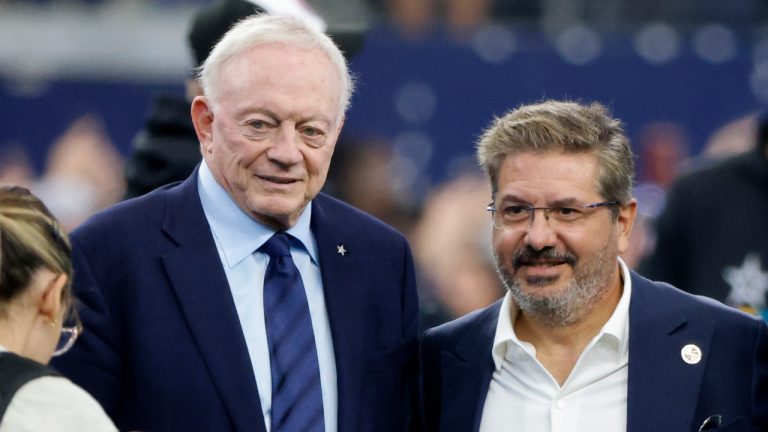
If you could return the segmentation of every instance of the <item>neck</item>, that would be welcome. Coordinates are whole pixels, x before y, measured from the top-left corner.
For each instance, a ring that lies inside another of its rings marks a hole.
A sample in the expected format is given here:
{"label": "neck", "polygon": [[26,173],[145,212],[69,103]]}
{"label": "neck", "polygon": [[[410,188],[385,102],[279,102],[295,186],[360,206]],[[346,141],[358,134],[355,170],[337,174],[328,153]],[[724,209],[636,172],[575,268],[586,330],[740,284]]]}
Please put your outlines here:
{"label": "neck", "polygon": [[25,323],[18,322],[17,320],[3,319],[0,323],[0,344],[8,350],[16,354],[24,356],[27,343],[30,337],[32,326]]}

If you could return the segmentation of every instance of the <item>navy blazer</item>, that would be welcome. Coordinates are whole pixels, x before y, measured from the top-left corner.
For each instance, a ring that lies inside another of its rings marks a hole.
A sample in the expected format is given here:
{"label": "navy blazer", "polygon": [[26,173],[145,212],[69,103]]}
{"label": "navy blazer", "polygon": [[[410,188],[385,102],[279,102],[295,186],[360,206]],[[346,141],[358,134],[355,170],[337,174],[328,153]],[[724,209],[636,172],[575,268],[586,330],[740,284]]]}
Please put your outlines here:
{"label": "navy blazer", "polygon": [[[85,331],[72,350],[52,365],[95,396],[121,430],[178,431],[265,431],[255,377],[227,279],[199,199],[196,172],[184,182],[117,205],[92,217],[72,234],[75,275],[74,287]],[[321,193],[313,201],[311,229],[316,239],[338,375],[338,431],[404,431],[416,417],[418,311],[412,255],[404,237],[383,223]],[[337,245],[343,244],[348,252],[343,256],[337,253]]]}
{"label": "navy blazer", "polygon": [[[723,425],[714,431],[768,431],[768,330],[764,321],[729,308],[712,300],[687,294],[669,285],[650,281],[632,272],[632,292],[630,304],[627,421],[627,432],[696,432],[707,417],[718,414],[723,416]],[[422,337],[420,350],[421,370],[421,396],[423,427],[426,431],[459,432],[478,431],[487,393],[495,366],[491,354],[501,302],[426,332]],[[699,363],[690,366],[681,359],[681,348],[688,344],[697,344],[704,355]],[[514,424],[507,431],[515,431]]]}

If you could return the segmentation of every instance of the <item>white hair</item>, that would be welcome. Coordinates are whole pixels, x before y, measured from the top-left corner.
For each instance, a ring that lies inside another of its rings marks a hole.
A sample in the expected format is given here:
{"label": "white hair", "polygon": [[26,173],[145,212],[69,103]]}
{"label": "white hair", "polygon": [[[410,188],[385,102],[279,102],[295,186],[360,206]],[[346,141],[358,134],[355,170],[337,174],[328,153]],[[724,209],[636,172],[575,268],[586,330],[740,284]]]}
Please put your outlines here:
{"label": "white hair", "polygon": [[285,43],[304,48],[319,48],[329,59],[336,69],[341,82],[341,92],[339,98],[340,111],[338,119],[341,119],[349,106],[354,87],[354,80],[348,68],[347,61],[340,50],[331,38],[300,18],[287,15],[278,15],[258,14],[239,21],[229,30],[216,45],[202,65],[198,68],[197,75],[204,93],[216,106],[217,102],[217,88],[219,84],[219,75],[228,62],[237,56],[257,46],[272,43]]}

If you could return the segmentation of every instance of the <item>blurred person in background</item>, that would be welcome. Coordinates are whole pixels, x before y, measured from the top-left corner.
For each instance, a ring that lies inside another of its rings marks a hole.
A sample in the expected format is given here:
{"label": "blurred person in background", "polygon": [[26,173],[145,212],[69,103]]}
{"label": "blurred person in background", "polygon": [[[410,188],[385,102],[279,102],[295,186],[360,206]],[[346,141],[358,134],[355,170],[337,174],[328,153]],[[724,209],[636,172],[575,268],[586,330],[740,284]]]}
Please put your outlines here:
{"label": "blurred person in background", "polygon": [[638,204],[637,216],[632,231],[628,248],[621,256],[629,268],[636,269],[642,260],[653,250],[655,239],[653,224],[663,206],[666,193],[668,188],[681,171],[689,157],[689,148],[687,136],[683,128],[675,122],[659,121],[650,123],[643,127],[639,137],[639,156],[638,183],[634,188],[634,194]]}
{"label": "blurred person in background", "polygon": [[124,185],[121,173],[123,169],[123,159],[110,139],[100,118],[94,114],[86,114],[75,119],[50,147],[42,174],[37,175],[22,146],[11,146],[0,153],[0,182],[20,185],[28,188],[44,202],[57,219],[65,231],[72,230],[92,214],[118,201],[123,193]]}
{"label": "blurred person in background", "polygon": [[419,276],[420,301],[422,309],[422,329],[430,328],[492,304],[504,294],[495,272],[488,233],[490,226],[487,214],[483,209],[491,190],[479,175],[467,173],[445,183],[434,190],[426,200],[421,216],[411,238]]}
{"label": "blurred person in background", "polygon": [[656,239],[655,251],[641,264],[640,271],[652,278],[668,282],[688,292],[708,296],[745,311],[768,318],[768,115],[759,116],[757,133],[745,143],[734,143],[735,148],[749,149],[715,162],[709,161],[680,177],[672,186],[667,197],[666,204],[655,225]]}
{"label": "blurred person in background", "polygon": [[90,330],[68,356],[54,365],[93,394],[121,429],[240,431],[333,431],[346,432],[407,431],[415,419],[417,360],[418,305],[411,251],[403,235],[372,217],[318,191],[324,184],[353,90],[352,78],[342,53],[327,35],[290,16],[258,15],[239,22],[216,45],[202,67],[199,78],[205,93],[192,101],[192,116],[203,156],[201,164],[186,180],[116,205],[92,217],[73,233],[76,294],[81,304],[80,315]]}
{"label": "blurred person in background", "polygon": [[460,41],[468,40],[474,30],[479,26],[490,19],[493,13],[494,2],[489,0],[379,0],[385,8],[388,14],[404,36],[415,40],[427,34],[434,28],[443,25],[447,28],[453,38]]}
{"label": "blurred person in background", "polygon": [[620,121],[610,116],[603,105],[550,101],[518,107],[494,121],[479,140],[477,155],[491,182],[492,243],[498,275],[507,290],[505,297],[494,305],[425,332],[420,347],[423,431],[492,432],[517,428],[524,431],[635,431],[768,430],[768,328],[765,322],[708,299],[687,294],[664,283],[651,282],[628,268],[618,255],[627,248],[637,209],[632,193],[634,163],[630,146]]}
{"label": "blurred person in background", "polygon": [[[75,341],[81,329],[74,307],[70,285],[73,272],[70,255],[71,248],[67,235],[42,202],[24,188],[11,186],[0,186],[0,395],[0,432],[31,431],[103,432],[117,430],[98,403],[83,390],[45,365],[52,356],[64,354]],[[63,327],[65,323],[73,327]]]}
{"label": "blurred person in background", "polygon": [[665,191],[677,177],[683,168],[690,155],[688,140],[686,133],[682,126],[676,123],[658,121],[646,125],[642,130],[639,137],[639,174],[638,183],[643,184],[654,184]]}
{"label": "blurred person in background", "polygon": [[0,184],[31,185],[35,178],[35,173],[31,163],[23,145],[16,143],[3,143],[0,147]]}
{"label": "blurred person in background", "polygon": [[70,231],[81,224],[86,218],[118,201],[123,194],[124,186],[121,176],[123,165],[123,159],[111,141],[101,120],[93,115],[84,115],[73,122],[66,131],[53,145],[48,155],[44,173],[30,188],[51,210],[66,231]]}
{"label": "blurred person in background", "polygon": [[402,191],[398,191],[392,177],[397,175],[393,170],[394,157],[391,143],[383,139],[371,137],[347,136],[342,132],[335,150],[331,169],[323,191],[377,218],[394,227],[409,238],[418,217],[418,209],[408,202],[410,197],[403,196]]}

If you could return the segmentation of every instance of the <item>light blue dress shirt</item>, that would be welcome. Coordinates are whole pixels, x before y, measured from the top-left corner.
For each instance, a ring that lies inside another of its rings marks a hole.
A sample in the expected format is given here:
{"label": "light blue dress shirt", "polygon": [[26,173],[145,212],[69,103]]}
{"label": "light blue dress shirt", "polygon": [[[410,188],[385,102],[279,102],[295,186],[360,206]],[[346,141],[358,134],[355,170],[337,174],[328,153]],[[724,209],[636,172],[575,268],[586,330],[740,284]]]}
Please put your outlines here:
{"label": "light blue dress shirt", "polygon": [[[270,414],[271,410],[271,383],[270,362],[263,307],[263,284],[269,256],[257,249],[273,235],[275,231],[257,222],[240,209],[234,201],[215,179],[204,160],[200,166],[198,180],[199,194],[204,212],[212,231],[215,243],[230,287],[253,368],[267,430],[271,430]],[[329,322],[324,296],[316,241],[310,230],[310,224],[312,208],[310,202],[301,215],[296,225],[285,232],[301,241],[305,248],[291,246],[291,255],[303,279],[317,348],[325,419],[325,431],[337,432],[337,375]]]}

